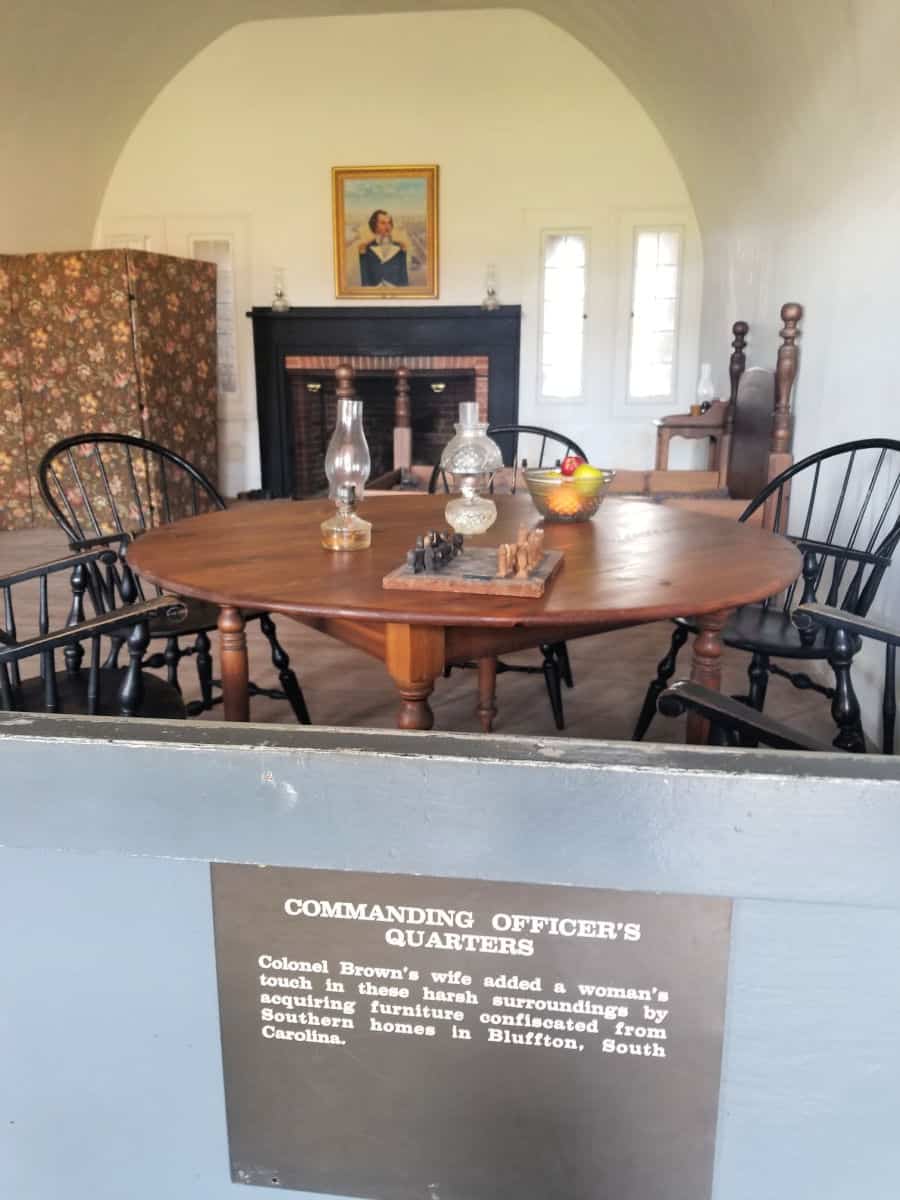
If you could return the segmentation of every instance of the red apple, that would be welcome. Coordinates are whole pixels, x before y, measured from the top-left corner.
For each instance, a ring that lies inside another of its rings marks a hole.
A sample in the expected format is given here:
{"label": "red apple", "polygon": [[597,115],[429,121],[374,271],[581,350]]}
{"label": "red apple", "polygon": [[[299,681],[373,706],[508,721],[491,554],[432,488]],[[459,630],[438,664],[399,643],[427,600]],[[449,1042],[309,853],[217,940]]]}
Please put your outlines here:
{"label": "red apple", "polygon": [[578,467],[586,462],[580,455],[568,455],[562,461],[560,465],[560,470],[563,476],[572,476]]}

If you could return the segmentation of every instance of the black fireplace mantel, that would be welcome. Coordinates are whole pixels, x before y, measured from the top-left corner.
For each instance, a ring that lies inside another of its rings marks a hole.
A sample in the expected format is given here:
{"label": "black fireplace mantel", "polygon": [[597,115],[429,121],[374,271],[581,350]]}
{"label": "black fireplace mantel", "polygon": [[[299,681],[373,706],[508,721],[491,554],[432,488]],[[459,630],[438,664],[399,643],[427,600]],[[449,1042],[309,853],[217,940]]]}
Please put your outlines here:
{"label": "black fireplace mantel", "polygon": [[486,355],[489,361],[488,378],[489,420],[494,424],[515,423],[518,417],[518,394],[521,306],[509,304],[488,312],[477,306],[390,306],[387,301],[383,307],[364,306],[297,308],[278,313],[267,307],[255,307],[246,315],[252,319],[263,488],[275,496],[293,495],[293,415],[285,368],[286,357],[295,355],[385,355]]}

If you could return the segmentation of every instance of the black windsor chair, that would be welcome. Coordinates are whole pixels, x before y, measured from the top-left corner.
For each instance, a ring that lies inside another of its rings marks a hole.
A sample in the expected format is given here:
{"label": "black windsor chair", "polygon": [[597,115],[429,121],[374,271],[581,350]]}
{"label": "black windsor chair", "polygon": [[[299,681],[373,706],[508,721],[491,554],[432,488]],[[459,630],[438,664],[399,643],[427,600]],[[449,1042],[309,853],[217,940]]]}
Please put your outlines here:
{"label": "black windsor chair", "polygon": [[[114,533],[135,537],[147,529],[205,512],[225,509],[225,502],[211,482],[190,462],[157,443],[132,435],[92,432],[65,438],[47,451],[39,464],[38,482],[45,504],[76,550]],[[209,633],[217,628],[218,610],[213,604],[185,597],[186,617],[173,628],[163,611],[150,620],[150,640],[164,641],[164,650],[145,659],[145,667],[166,668],[168,682],[178,689],[178,668],[182,657],[195,656],[201,699],[187,705],[188,716],[208,710],[221,701],[220,680],[214,679]],[[304,696],[288,655],[277,638],[276,627],[269,613],[244,613],[246,620],[259,619],[282,689],[265,689],[250,681],[248,694],[288,700],[299,723],[311,723]],[[119,579],[124,602],[145,598],[143,584],[122,560]],[[189,647],[180,645],[181,636],[194,639]]]}
{"label": "black windsor chair", "polygon": [[[508,490],[513,494],[517,491],[519,471],[532,466],[539,470],[547,465],[548,443],[552,443],[555,449],[552,455],[552,465],[556,467],[569,453],[587,460],[587,456],[578,444],[567,436],[542,427],[515,424],[490,426],[487,431],[488,435],[496,441],[501,450],[506,468],[505,474],[511,473]],[[428,488],[429,494],[437,493],[439,484],[444,492],[449,493],[451,488],[444,472],[438,463],[433,469]],[[540,439],[536,454],[536,461],[529,462],[525,457],[519,462],[520,437]],[[490,488],[493,493],[494,487],[493,480]]]}
{"label": "black windsor chair", "polygon": [[[515,495],[519,482],[519,471],[529,468],[527,457],[519,463],[520,438],[524,436],[540,440],[535,459],[531,465],[538,469],[545,468],[549,444],[553,446],[552,464],[557,465],[566,455],[573,454],[587,460],[587,456],[578,444],[567,436],[542,427],[515,424],[492,426],[486,431],[500,446],[506,466],[505,474],[511,473],[508,482],[508,490]],[[543,661],[541,665],[513,664],[497,660],[497,673],[513,672],[543,675],[556,727],[562,731],[565,727],[562,693],[562,683],[572,689],[574,682],[566,642],[540,645]],[[434,467],[429,483],[429,493],[437,493],[439,485],[449,494],[450,488],[446,476],[439,464]],[[471,669],[479,665],[475,662],[466,662],[461,666]],[[447,667],[444,674],[449,675],[453,667]],[[490,490],[494,491],[493,479]]]}
{"label": "black windsor chair", "polygon": [[[799,688],[812,690],[830,699],[837,730],[834,747],[852,751],[865,749],[859,706],[851,681],[851,665],[860,643],[825,622],[802,623],[799,629],[792,619],[796,593],[800,588],[799,606],[815,605],[822,593],[824,606],[844,613],[847,618],[866,618],[900,538],[900,440],[864,439],[828,448],[799,461],[771,481],[738,518],[744,522],[763,507],[766,526],[790,538],[803,554],[802,576],[781,595],[736,611],[722,632],[723,643],[750,653],[748,704],[759,713],[763,711],[769,675],[779,675]],[[645,735],[675,669],[678,652],[696,627],[690,618],[676,618],[671,644],[649,686],[633,737],[638,741]],[[772,659],[829,663],[834,675],[834,687],[825,686],[804,672],[785,670]]]}
{"label": "black windsor chair", "polygon": [[[689,681],[678,681],[660,696],[658,708],[664,715],[676,717],[693,710],[710,722],[710,742],[715,745],[753,747],[762,744],[771,748],[831,752],[833,747],[781,722],[773,721],[748,705]],[[896,714],[896,652],[900,644],[900,628],[887,626],[825,605],[810,604],[798,607],[793,614],[794,623],[801,631],[819,627],[830,632],[835,641],[845,641],[844,653],[852,652],[853,645],[865,637],[885,645],[885,669],[882,706],[882,754],[894,754]]]}
{"label": "black windsor chair", "polygon": [[[184,718],[185,710],[179,689],[143,669],[151,621],[163,619],[173,628],[186,616],[186,606],[176,597],[163,595],[131,605],[119,605],[116,578],[120,556],[110,543],[124,539],[106,538],[105,545],[0,577],[3,611],[0,626],[0,710],[96,715]],[[69,585],[68,615],[62,628],[51,629],[51,611],[59,605],[53,584],[66,577]],[[23,679],[19,663],[34,657],[40,658],[40,674]],[[36,599],[37,620],[22,621],[22,604]],[[85,616],[85,595],[98,606],[95,616]],[[101,640],[110,639],[110,653],[101,666]],[[127,646],[128,666],[119,666],[121,646]],[[65,667],[57,671],[56,651],[63,650]],[[19,639],[17,623],[33,634]],[[90,645],[89,666],[84,670],[85,644]]]}

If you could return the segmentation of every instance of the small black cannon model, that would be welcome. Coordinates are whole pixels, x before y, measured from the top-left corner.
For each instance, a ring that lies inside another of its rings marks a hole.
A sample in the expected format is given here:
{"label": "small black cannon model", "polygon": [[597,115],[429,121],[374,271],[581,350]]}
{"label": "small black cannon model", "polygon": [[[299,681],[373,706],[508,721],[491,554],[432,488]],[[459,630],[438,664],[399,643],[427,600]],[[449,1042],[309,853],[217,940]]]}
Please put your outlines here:
{"label": "small black cannon model", "polygon": [[417,537],[415,547],[409,550],[406,557],[407,564],[415,573],[439,571],[445,567],[457,556],[463,552],[464,535],[458,533],[440,532],[432,530]]}

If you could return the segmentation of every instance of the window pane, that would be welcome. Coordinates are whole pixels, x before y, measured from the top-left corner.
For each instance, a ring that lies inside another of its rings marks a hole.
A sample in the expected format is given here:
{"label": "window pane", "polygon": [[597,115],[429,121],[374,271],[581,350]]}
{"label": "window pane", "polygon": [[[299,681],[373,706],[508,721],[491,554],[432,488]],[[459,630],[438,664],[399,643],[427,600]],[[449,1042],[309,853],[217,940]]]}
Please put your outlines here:
{"label": "window pane", "polygon": [[655,299],[653,307],[654,328],[668,330],[675,328],[676,303],[674,299]]}
{"label": "window pane", "polygon": [[191,239],[191,252],[194,259],[215,263],[217,267],[216,287],[217,291],[217,388],[220,396],[236,394],[238,390],[236,335],[234,314],[235,308],[233,248],[231,237],[196,237]]}
{"label": "window pane", "polygon": [[654,288],[655,296],[674,299],[677,295],[678,279],[678,267],[659,265],[655,271]]}
{"label": "window pane", "polygon": [[585,266],[585,242],[582,236],[567,234],[552,234],[547,236],[545,244],[545,267],[568,269]]}
{"label": "window pane", "polygon": [[679,262],[680,238],[676,232],[661,232],[659,236],[659,264],[677,266]]}
{"label": "window pane", "polygon": [[659,258],[658,245],[658,235],[642,231],[637,237],[636,258],[637,265],[641,269],[655,269]]}
{"label": "window pane", "polygon": [[678,230],[641,230],[636,231],[634,246],[634,265],[628,395],[632,399],[670,398],[674,387],[678,299],[681,282],[681,257],[682,235]]}
{"label": "window pane", "polygon": [[545,234],[543,239],[540,353],[541,395],[556,399],[575,399],[581,396],[583,389],[583,352],[587,257],[587,237],[583,233],[556,232]]}

